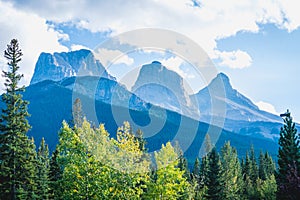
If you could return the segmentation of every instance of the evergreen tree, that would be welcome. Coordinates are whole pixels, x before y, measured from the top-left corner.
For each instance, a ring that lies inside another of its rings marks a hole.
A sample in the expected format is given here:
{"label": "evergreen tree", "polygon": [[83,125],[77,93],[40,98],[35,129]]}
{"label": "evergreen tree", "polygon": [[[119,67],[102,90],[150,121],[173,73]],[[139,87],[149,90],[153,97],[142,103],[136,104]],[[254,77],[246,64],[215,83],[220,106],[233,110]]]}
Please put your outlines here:
{"label": "evergreen tree", "polygon": [[38,186],[37,190],[37,194],[40,200],[41,199],[45,200],[49,199],[49,189],[50,191],[49,184],[49,168],[50,166],[48,145],[45,144],[45,142],[44,138],[42,138],[37,154],[37,172],[37,186]]}
{"label": "evergreen tree", "polygon": [[259,177],[261,180],[265,180],[275,173],[275,164],[272,159],[267,152],[264,155],[262,151],[260,152],[259,161]]}
{"label": "evergreen tree", "polygon": [[198,156],[195,160],[192,172],[192,177],[198,181],[200,177],[200,162],[198,158]]}
{"label": "evergreen tree", "polygon": [[57,147],[56,148],[54,152],[53,152],[50,160],[50,164],[49,175],[48,174],[49,180],[49,195],[50,199],[61,199],[61,191],[60,182],[62,175],[62,170],[57,160],[59,153],[59,151]]}
{"label": "evergreen tree", "polygon": [[198,199],[204,199],[207,195],[208,176],[209,172],[209,163],[208,154],[201,159],[200,170],[198,182],[198,185],[196,193],[199,197]]}
{"label": "evergreen tree", "polygon": [[273,200],[277,199],[276,198],[276,196],[277,186],[275,177],[274,173],[267,178],[268,179],[262,180],[259,177],[257,180],[255,195],[255,198],[251,198],[254,199]]}
{"label": "evergreen tree", "polygon": [[267,152],[264,155],[262,151],[260,152],[259,161],[259,177],[256,182],[256,196],[254,196],[258,199],[275,200],[276,198],[277,186],[274,171],[275,173],[275,165],[272,159]]}
{"label": "evergreen tree", "polygon": [[257,188],[258,172],[258,168],[255,155],[254,148],[252,145],[250,151],[250,157],[248,152],[246,153],[246,157],[244,162],[244,166],[242,170],[243,174],[244,184],[244,197],[247,199],[258,199]]}
{"label": "evergreen tree", "polygon": [[[278,174],[277,178],[278,188],[278,192],[279,198],[285,199],[295,199],[300,196],[300,186],[298,182],[300,175],[300,137],[295,127],[295,123],[293,121],[289,110],[287,110],[287,113],[283,114],[284,120],[284,125],[280,131],[279,145],[278,160]],[[291,196],[287,197],[287,194]]]}
{"label": "evergreen tree", "polygon": [[230,146],[230,142],[228,142],[222,147],[221,154],[221,159],[222,167],[221,176],[223,185],[221,193],[223,199],[237,199],[237,200],[241,199],[241,196],[243,192],[243,183],[242,178],[241,167],[238,159],[236,150]]}
{"label": "evergreen tree", "polygon": [[255,184],[258,177],[258,168],[257,164],[256,159],[254,148],[253,144],[252,146],[251,144],[250,155],[250,178],[253,184]]}
{"label": "evergreen tree", "polygon": [[198,182],[196,189],[197,190],[195,195],[196,195],[195,199],[202,199],[206,198],[208,190],[208,186],[209,182],[208,178],[209,174],[209,159],[208,157],[212,149],[211,141],[210,138],[209,134],[207,134],[205,135],[204,148],[205,150],[204,155],[201,160],[199,177],[197,182]]}
{"label": "evergreen tree", "polygon": [[219,155],[217,152],[215,147],[214,147],[208,156],[208,165],[207,184],[207,199],[215,199],[213,200],[223,199],[221,193],[223,185],[222,179],[221,176],[222,168],[220,160]]}
{"label": "evergreen tree", "polygon": [[23,76],[24,75],[18,73],[19,67],[18,65],[21,60],[22,53],[17,40],[13,38],[4,53],[5,58],[7,59],[9,68],[8,71],[3,71],[3,75],[6,79],[4,84],[6,88],[6,92],[2,95],[2,99],[6,106],[2,111],[0,119],[0,167],[0,199],[36,199],[36,185],[35,181],[36,177],[36,157],[35,146],[32,140],[30,140],[26,134],[30,127],[26,118],[29,116],[27,109],[28,102],[22,99],[22,93],[25,89],[25,87],[19,87],[18,84]]}
{"label": "evergreen tree", "polygon": [[178,141],[176,141],[174,147],[174,148],[176,152],[179,157],[178,158],[178,166],[180,170],[185,172],[184,175],[185,178],[189,181],[190,181],[190,172],[188,168],[188,162],[186,158],[185,158],[182,150],[181,149]]}
{"label": "evergreen tree", "polygon": [[266,177],[270,177],[271,175],[275,175],[275,168],[276,170],[275,164],[272,158],[268,153],[267,151],[265,154],[265,169]]}
{"label": "evergreen tree", "polygon": [[194,164],[193,169],[191,175],[191,183],[194,188],[194,199],[199,200],[204,198],[205,194],[204,184],[205,183],[201,182],[201,166],[200,162],[198,158],[196,158]]}
{"label": "evergreen tree", "polygon": [[260,151],[259,160],[259,178],[262,180],[266,180],[267,176],[267,171],[266,160],[264,155],[262,151]]}

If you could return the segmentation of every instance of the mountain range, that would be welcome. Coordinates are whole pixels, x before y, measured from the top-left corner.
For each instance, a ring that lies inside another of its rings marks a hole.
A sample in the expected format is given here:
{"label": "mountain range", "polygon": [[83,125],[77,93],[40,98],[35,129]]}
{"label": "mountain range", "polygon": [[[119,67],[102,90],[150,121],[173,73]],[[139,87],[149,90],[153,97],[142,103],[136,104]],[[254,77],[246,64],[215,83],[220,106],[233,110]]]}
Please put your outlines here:
{"label": "mountain range", "polygon": [[[29,108],[30,117],[29,121],[32,126],[29,134],[33,136],[38,144],[43,136],[53,151],[58,140],[57,134],[63,120],[72,121],[72,105],[75,97],[80,98],[83,103],[83,111],[88,119],[94,123],[104,123],[111,136],[115,136],[117,128],[124,121],[130,121],[134,129],[141,128],[147,141],[147,148],[152,151],[160,148],[162,143],[175,140],[179,140],[189,161],[200,155],[202,151],[201,147],[206,133],[213,135],[215,131],[220,133],[216,141],[217,148],[221,147],[225,141],[230,140],[232,145],[236,147],[242,157],[252,144],[257,149],[268,150],[275,159],[277,153],[279,132],[281,124],[281,118],[270,113],[260,110],[251,100],[240,93],[231,86],[229,78],[223,73],[218,74],[208,85],[195,94],[189,95],[184,90],[182,77],[175,72],[164,67],[160,62],[156,61],[142,66],[135,84],[130,91],[107,72],[99,60],[95,59],[91,51],[87,50],[49,54],[41,53],[36,64],[34,74],[30,83],[23,95],[26,100],[30,101]],[[219,116],[218,105],[224,105],[224,116]],[[223,120],[222,127],[214,121]],[[5,106],[0,101],[0,107]]]}

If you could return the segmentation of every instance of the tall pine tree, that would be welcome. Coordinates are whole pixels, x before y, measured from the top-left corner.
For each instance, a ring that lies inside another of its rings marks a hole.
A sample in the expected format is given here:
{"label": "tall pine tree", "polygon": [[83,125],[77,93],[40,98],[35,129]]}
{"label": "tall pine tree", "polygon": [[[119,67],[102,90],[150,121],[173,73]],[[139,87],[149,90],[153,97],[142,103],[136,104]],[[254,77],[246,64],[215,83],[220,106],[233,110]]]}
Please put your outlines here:
{"label": "tall pine tree", "polygon": [[250,199],[258,199],[257,194],[257,186],[258,172],[258,168],[255,155],[254,148],[252,145],[250,151],[250,157],[248,152],[246,153],[246,157],[244,162],[242,172],[244,180],[244,194],[245,198]]}
{"label": "tall pine tree", "polygon": [[37,184],[38,188],[37,192],[40,199],[46,200],[49,199],[49,193],[50,189],[49,182],[50,184],[49,176],[50,162],[49,157],[49,153],[48,146],[45,142],[44,138],[42,138],[37,154]]}
{"label": "tall pine tree", "polygon": [[241,199],[241,196],[243,192],[243,183],[242,179],[241,166],[238,159],[236,150],[232,147],[230,146],[230,142],[227,142],[222,148],[221,153],[221,157],[222,169],[221,176],[223,184],[222,191],[222,197],[225,199],[230,199],[234,200],[234,199],[238,200]]}
{"label": "tall pine tree", "polygon": [[216,148],[214,147],[210,153],[208,155],[208,164],[207,183],[207,199],[215,199],[213,200],[223,199],[221,193],[223,185],[221,174],[222,168],[219,155],[217,152]]}
{"label": "tall pine tree", "polygon": [[19,67],[18,65],[21,60],[22,53],[17,40],[13,38],[4,53],[4,57],[8,60],[8,71],[3,71],[3,75],[5,78],[5,82],[6,92],[2,95],[2,99],[6,106],[2,111],[0,119],[0,167],[0,199],[32,199],[36,198],[36,186],[35,182],[36,174],[36,157],[35,146],[32,140],[30,140],[26,134],[30,127],[26,118],[29,116],[27,109],[28,102],[23,100],[21,92],[25,90],[24,86],[19,88],[18,84],[23,76],[24,75],[18,73]]}
{"label": "tall pine tree", "polygon": [[279,141],[278,164],[278,175],[277,173],[278,192],[279,198],[284,199],[284,198],[289,199],[295,199],[300,196],[300,182],[299,184],[300,176],[300,138],[295,127],[295,124],[288,109],[287,112],[280,116],[284,117],[284,126],[281,128]]}
{"label": "tall pine tree", "polygon": [[62,169],[58,162],[58,157],[60,153],[58,148],[57,146],[54,152],[53,152],[50,160],[49,175],[48,174],[49,180],[49,195],[50,199],[58,199],[62,197],[62,187],[60,187],[60,183],[62,176]]}

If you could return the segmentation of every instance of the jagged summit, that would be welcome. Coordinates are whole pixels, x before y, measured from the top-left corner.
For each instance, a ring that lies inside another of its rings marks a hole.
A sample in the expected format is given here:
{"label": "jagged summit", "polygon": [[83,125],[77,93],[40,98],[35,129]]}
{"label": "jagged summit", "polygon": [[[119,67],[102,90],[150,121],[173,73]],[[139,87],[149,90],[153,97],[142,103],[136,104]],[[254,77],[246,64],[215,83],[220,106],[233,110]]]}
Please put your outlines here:
{"label": "jagged summit", "polygon": [[66,52],[56,53],[52,54],[48,53],[41,53],[36,64],[34,73],[32,78],[30,84],[33,84],[45,80],[49,80],[58,81],[63,79],[67,77],[88,75],[93,76],[101,76],[107,78],[113,79],[113,77],[109,75],[99,60],[96,60],[93,54],[90,50],[83,49],[81,50]]}
{"label": "jagged summit", "polygon": [[157,61],[153,61],[152,64],[157,64],[161,65],[161,62]]}
{"label": "jagged summit", "polygon": [[275,121],[277,122],[281,120],[278,117],[274,115],[261,110],[248,98],[242,94],[232,87],[229,77],[223,73],[219,73],[209,84],[209,85],[201,90],[195,95],[198,100],[199,104],[199,109],[203,116],[204,115],[210,116],[212,111],[212,106],[213,108],[212,102],[217,103],[215,102],[220,102],[226,106],[226,114],[225,118],[232,120],[255,121]]}
{"label": "jagged summit", "polygon": [[229,78],[225,73],[221,72],[222,73],[219,73],[215,79],[220,79],[224,82],[223,83],[227,85],[228,83],[230,86],[230,79]]}
{"label": "jagged summit", "polygon": [[142,66],[141,70],[140,70],[138,78],[134,85],[132,89],[133,91],[146,84],[152,83],[159,84],[163,86],[167,87],[171,90],[178,90],[178,86],[179,87],[183,84],[183,80],[182,79],[177,73],[173,71],[168,69],[164,66],[158,61],[154,61],[150,64],[147,64]]}
{"label": "jagged summit", "polygon": [[225,87],[227,91],[229,90],[233,90],[233,88],[230,82],[230,81],[229,77],[225,74],[223,73],[219,73],[213,80],[209,83],[208,88],[214,89],[215,90],[219,90],[224,88],[225,90]]}
{"label": "jagged summit", "polygon": [[188,116],[192,115],[191,114],[192,106],[189,95],[186,92],[183,85],[183,78],[174,71],[168,69],[164,66],[158,61],[154,61],[150,64],[147,64],[142,66],[137,80],[132,88],[132,92],[134,93],[142,99],[145,99],[146,101],[158,106],[172,110]]}

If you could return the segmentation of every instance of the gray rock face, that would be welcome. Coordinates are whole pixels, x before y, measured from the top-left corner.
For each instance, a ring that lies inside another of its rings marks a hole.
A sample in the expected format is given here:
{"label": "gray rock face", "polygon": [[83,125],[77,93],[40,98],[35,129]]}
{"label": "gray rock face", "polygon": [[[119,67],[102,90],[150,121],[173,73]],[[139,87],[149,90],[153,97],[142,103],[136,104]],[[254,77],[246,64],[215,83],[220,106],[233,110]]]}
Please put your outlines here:
{"label": "gray rock face", "polygon": [[114,80],[109,79],[105,78],[100,78],[93,76],[81,76],[79,77],[73,77],[62,80],[59,84],[64,87],[74,92],[90,98],[91,99],[106,103],[111,105],[118,106],[122,106],[122,107],[140,111],[144,111],[149,109],[149,104],[135,95],[128,91],[125,87]]}
{"label": "gray rock face", "polygon": [[59,81],[67,77],[78,76],[87,76],[85,75],[94,76],[100,76],[105,78],[114,79],[113,77],[109,75],[101,63],[97,60],[95,58],[91,51],[87,50],[77,50],[79,51],[56,53],[52,54],[46,53],[41,53],[36,64],[34,73],[32,78],[30,84],[33,84],[44,80],[48,80]]}
{"label": "gray rock face", "polygon": [[[257,121],[280,122],[282,121],[279,117],[261,110],[249,99],[233,88],[227,75],[220,73],[213,79],[209,85],[198,92],[197,94],[188,96],[183,86],[183,79],[176,72],[169,70],[156,61],[155,61],[150,64],[142,66],[137,80],[132,89],[133,92],[142,99],[155,105],[171,110],[175,111],[198,120],[209,122],[212,116],[222,117],[230,120],[234,120],[252,122]],[[223,108],[223,112],[219,110]]]}
{"label": "gray rock face", "polygon": [[190,97],[186,92],[183,85],[183,79],[176,72],[169,70],[165,67],[158,61],[153,61],[151,64],[143,65],[141,69],[137,80],[132,88],[132,92],[134,93],[142,99],[155,105],[189,116],[191,116],[194,111],[193,106],[190,101]]}
{"label": "gray rock face", "polygon": [[232,88],[229,78],[223,73],[219,73],[216,78],[212,80],[208,86],[201,90],[195,95],[199,103],[199,108],[204,120],[206,116],[214,115],[212,113],[212,102],[216,103],[221,102],[225,105],[226,113],[226,119],[232,120],[245,121],[250,121],[248,122],[258,121],[281,122],[281,119],[279,117],[261,110],[249,99],[240,93],[236,90]]}
{"label": "gray rock face", "polygon": [[[183,79],[175,72],[169,70],[156,61],[150,64],[142,66],[139,76],[132,90],[140,98],[155,105],[174,111],[197,120],[225,128],[227,130],[246,135],[252,135],[256,137],[265,138],[276,140],[278,136],[277,130],[281,123],[281,118],[272,114],[261,110],[248,98],[243,95],[233,88],[228,77],[223,73],[218,74],[210,83],[209,85],[193,95],[188,96],[183,87]],[[273,125],[266,127],[268,123]],[[277,131],[274,132],[274,126]]]}

